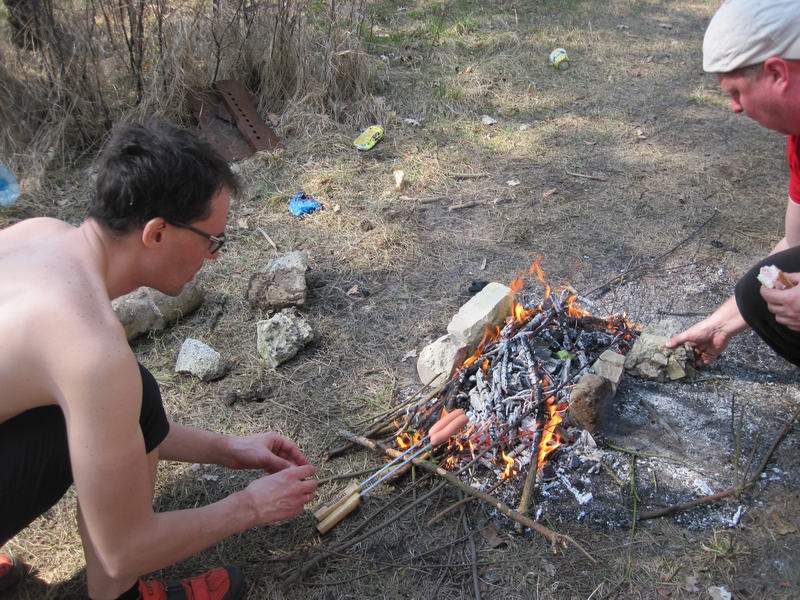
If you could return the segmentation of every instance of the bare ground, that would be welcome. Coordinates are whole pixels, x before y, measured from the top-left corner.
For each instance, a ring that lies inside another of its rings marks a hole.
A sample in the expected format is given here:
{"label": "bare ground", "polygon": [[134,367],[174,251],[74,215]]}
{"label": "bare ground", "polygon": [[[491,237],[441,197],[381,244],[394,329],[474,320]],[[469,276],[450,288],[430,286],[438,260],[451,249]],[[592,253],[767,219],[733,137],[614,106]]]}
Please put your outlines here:
{"label": "bare ground", "polygon": [[[630,268],[630,276],[594,296],[608,310],[625,310],[642,324],[672,314],[688,325],[727,298],[740,275],[781,237],[787,178],[782,138],[729,112],[713,78],[701,73],[701,35],[716,2],[550,1],[524,4],[462,1],[441,3],[379,4],[371,47],[379,94],[385,99],[387,138],[370,153],[358,153],[348,144],[357,132],[304,114],[281,122],[287,150],[277,158],[251,160],[239,166],[249,190],[231,210],[229,249],[204,271],[210,297],[202,309],[173,328],[135,343],[135,353],[160,381],[169,413],[177,421],[235,434],[274,429],[295,438],[316,464],[337,441],[336,429],[352,426],[398,401],[417,386],[414,364],[402,356],[441,335],[474,280],[510,281],[539,253],[550,278],[588,292]],[[249,579],[249,598],[397,598],[474,597],[472,563],[477,562],[482,598],[706,598],[709,585],[725,586],[738,598],[794,598],[800,596],[798,434],[794,431],[778,451],[775,464],[789,475],[756,487],[739,502],[749,506],[741,527],[691,528],[669,519],[607,529],[566,521],[552,526],[580,540],[600,562],[595,566],[573,550],[554,555],[542,538],[501,532],[506,544],[493,550],[482,535],[474,534],[477,561],[471,557],[458,513],[429,528],[426,521],[455,497],[438,496],[367,540],[322,563],[296,584],[284,583],[283,572],[346,537],[398,491],[386,491],[321,540],[308,514],[281,525],[250,530],[160,574],[171,579],[222,563],[238,564]],[[315,345],[273,373],[263,368],[255,351],[255,323],[263,316],[250,311],[243,296],[250,274],[275,256],[259,226],[285,251],[304,248],[311,256],[311,294],[306,312],[319,334]],[[745,407],[774,406],[774,432],[798,402],[796,371],[748,333],[741,336],[690,392],[727,399],[733,393]],[[84,594],[81,547],[74,522],[72,494],[9,544],[32,567],[34,575],[15,596],[21,598],[62,598]],[[159,472],[156,504],[163,511],[211,502],[246,484],[253,474],[166,464]],[[3,225],[42,213],[80,222],[90,177],[81,169],[47,183],[46,191],[0,216]],[[198,337],[222,351],[236,366],[225,380],[205,385],[172,373],[177,350],[186,336]],[[298,221],[285,210],[286,198],[300,188],[324,201],[325,211]],[[320,467],[322,476],[360,470],[374,463],[374,457],[355,452]],[[548,52],[559,45],[568,49],[573,66],[562,74],[547,67]],[[262,389],[266,400],[225,405],[221,400],[229,392]],[[402,199],[393,189],[392,169],[403,168],[411,182]],[[466,511],[471,528],[477,529],[490,517],[474,503]],[[427,488],[422,484],[386,512],[393,513]],[[716,211],[715,219],[687,242],[682,241]],[[605,181],[574,177],[566,172],[603,175]],[[496,126],[481,125],[483,113],[498,119]],[[414,199],[436,195],[447,199],[425,204]],[[486,174],[481,179],[456,179],[459,173]],[[328,485],[319,494],[328,499],[337,487]],[[403,123],[407,116],[421,121],[421,128]],[[448,210],[468,201],[475,207]]]}

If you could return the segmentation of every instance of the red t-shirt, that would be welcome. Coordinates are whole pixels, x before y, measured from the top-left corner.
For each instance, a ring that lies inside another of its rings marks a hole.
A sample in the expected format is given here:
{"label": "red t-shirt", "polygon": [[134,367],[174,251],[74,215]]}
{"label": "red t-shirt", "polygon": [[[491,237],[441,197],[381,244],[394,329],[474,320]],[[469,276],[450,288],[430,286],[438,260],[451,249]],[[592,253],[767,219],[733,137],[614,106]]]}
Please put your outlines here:
{"label": "red t-shirt", "polygon": [[793,202],[800,204],[800,137],[792,135],[787,138],[787,155],[790,175],[789,182],[789,196]]}

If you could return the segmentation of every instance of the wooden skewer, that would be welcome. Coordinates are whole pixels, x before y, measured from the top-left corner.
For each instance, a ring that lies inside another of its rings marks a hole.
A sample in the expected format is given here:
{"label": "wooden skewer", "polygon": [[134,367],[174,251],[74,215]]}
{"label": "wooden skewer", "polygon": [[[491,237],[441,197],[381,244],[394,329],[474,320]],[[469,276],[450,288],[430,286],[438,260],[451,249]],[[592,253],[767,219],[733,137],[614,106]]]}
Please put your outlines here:
{"label": "wooden skewer", "polygon": [[[387,472],[397,464],[403,461],[403,465],[407,464],[410,460],[403,460],[407,455],[422,447],[421,446],[413,445],[362,482],[358,483],[353,483],[347,486],[338,497],[331,502],[318,508],[313,514],[317,521],[322,521],[334,510],[343,504],[345,500],[353,494],[364,490],[366,485],[374,479],[378,478],[378,482],[383,481],[399,470],[394,468],[387,476]],[[429,436],[435,435],[444,427],[456,419],[456,418],[465,414],[463,409],[457,409],[440,418],[429,430]],[[423,452],[420,451],[413,454],[412,458],[417,456]],[[420,445],[428,436],[419,442]]]}
{"label": "wooden skewer", "polygon": [[321,534],[325,534],[359,506],[362,498],[371,490],[393,475],[407,463],[412,461],[420,455],[447,441],[453,436],[462,431],[469,422],[468,418],[461,410],[461,414],[448,420],[448,423],[429,435],[430,443],[417,451],[398,465],[384,473],[367,487],[358,486],[351,484],[345,491],[352,490],[349,495],[344,495],[334,503],[316,512],[315,516],[322,514],[321,520],[317,525],[317,529]]}

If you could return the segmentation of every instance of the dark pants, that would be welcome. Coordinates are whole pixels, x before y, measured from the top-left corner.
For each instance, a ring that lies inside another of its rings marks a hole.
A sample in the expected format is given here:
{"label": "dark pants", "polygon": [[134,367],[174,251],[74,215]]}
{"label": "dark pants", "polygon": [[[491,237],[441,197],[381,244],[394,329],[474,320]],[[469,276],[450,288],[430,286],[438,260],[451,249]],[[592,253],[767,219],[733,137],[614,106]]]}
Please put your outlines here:
{"label": "dark pants", "polygon": [[[57,404],[35,408],[20,414],[0,424],[0,546],[27,526],[36,518],[54,505],[64,494],[73,482],[65,423],[62,411]],[[164,410],[158,385],[150,372],[139,364],[143,387],[143,394],[140,415],[140,426],[144,437],[146,452],[151,452],[163,441],[169,430],[169,424]]]}
{"label": "dark pants", "polygon": [[800,366],[800,332],[792,331],[785,326],[776,322],[775,317],[768,309],[766,303],[760,295],[761,283],[756,279],[762,265],[774,265],[786,272],[800,272],[800,247],[795,247],[770,256],[753,267],[737,284],[735,294],[737,305],[743,317],[748,324],[776,353],[795,365]]}

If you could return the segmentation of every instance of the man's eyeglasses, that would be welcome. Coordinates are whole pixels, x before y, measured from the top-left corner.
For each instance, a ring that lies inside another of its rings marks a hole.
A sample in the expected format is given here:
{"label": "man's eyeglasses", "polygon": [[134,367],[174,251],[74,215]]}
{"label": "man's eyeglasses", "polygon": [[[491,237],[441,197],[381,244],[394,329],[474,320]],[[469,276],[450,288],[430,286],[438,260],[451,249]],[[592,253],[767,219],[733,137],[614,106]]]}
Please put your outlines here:
{"label": "man's eyeglasses", "polygon": [[226,241],[225,234],[223,233],[217,236],[209,233],[190,225],[176,222],[173,225],[177,227],[189,230],[207,239],[210,243],[209,253],[214,254],[220,250]]}

